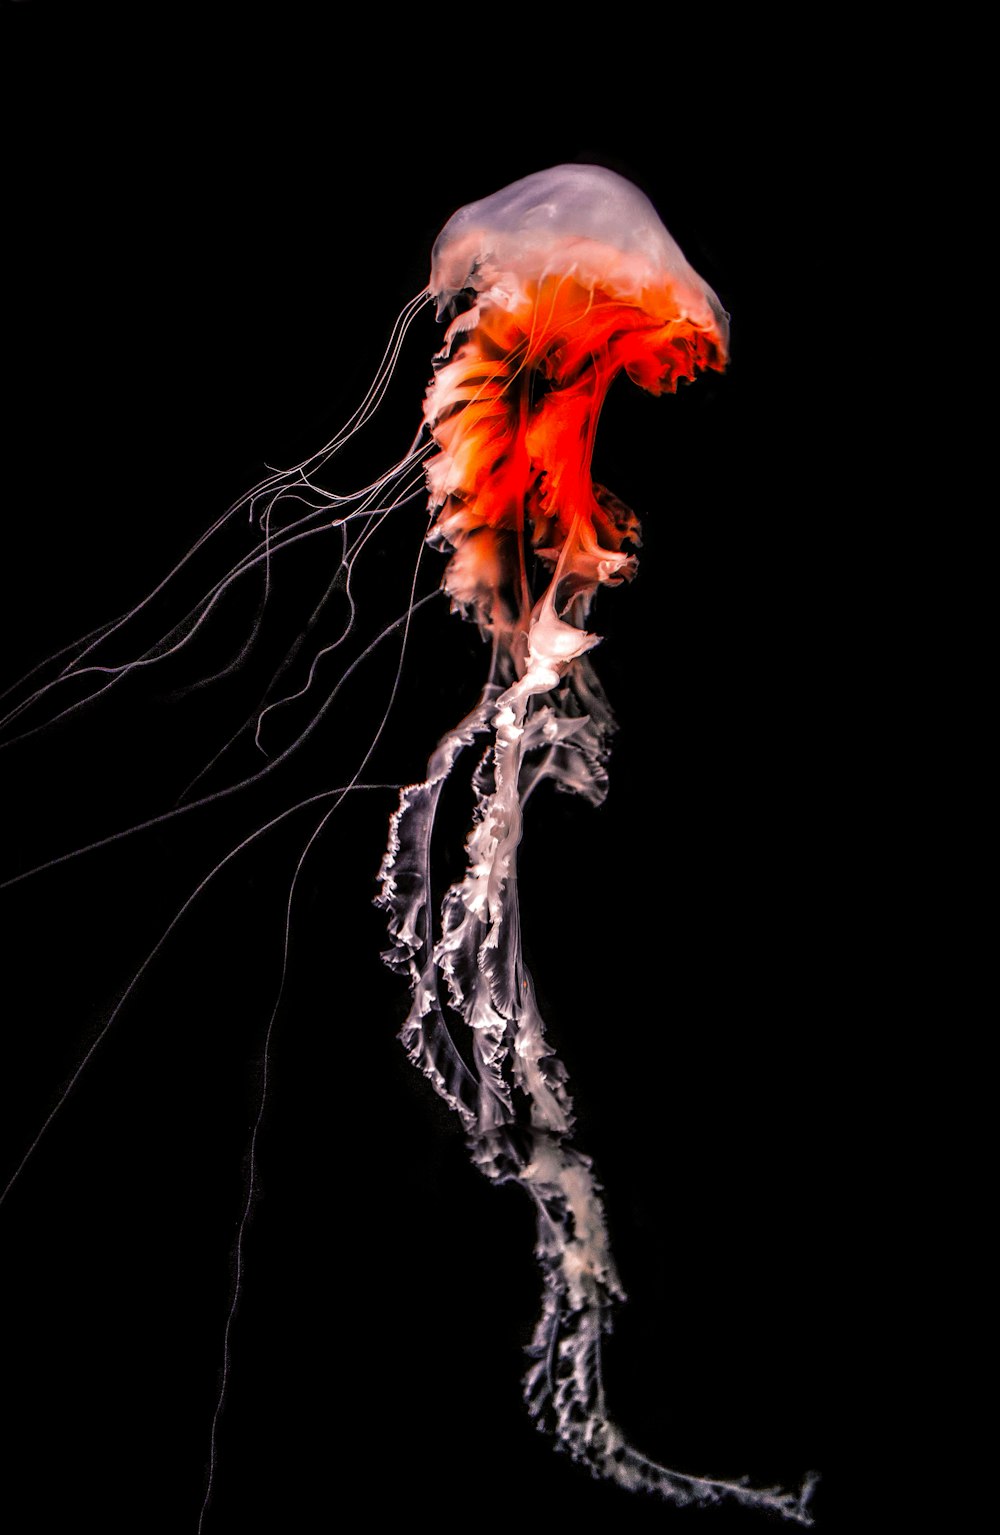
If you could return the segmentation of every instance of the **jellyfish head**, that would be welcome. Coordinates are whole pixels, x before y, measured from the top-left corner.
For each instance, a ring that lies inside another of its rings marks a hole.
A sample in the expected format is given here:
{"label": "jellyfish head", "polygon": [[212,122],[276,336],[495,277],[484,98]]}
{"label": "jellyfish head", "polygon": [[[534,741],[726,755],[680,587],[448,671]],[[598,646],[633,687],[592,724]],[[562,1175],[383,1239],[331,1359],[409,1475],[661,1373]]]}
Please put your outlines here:
{"label": "jellyfish head", "polygon": [[458,606],[473,611],[481,626],[510,639],[525,623],[532,608],[524,577],[522,535],[528,534],[539,558],[557,568],[562,606],[634,574],[638,526],[632,512],[590,477],[596,424],[610,383],[621,370],[654,395],[670,391],[705,368],[724,369],[728,353],[728,319],[715,294],[691,267],[645,195],[611,170],[566,164],[532,175],[455,213],[434,246],[430,286],[440,316],[454,315],[426,402],[425,416],[439,450],[427,470],[437,541],[453,550],[444,585]]}

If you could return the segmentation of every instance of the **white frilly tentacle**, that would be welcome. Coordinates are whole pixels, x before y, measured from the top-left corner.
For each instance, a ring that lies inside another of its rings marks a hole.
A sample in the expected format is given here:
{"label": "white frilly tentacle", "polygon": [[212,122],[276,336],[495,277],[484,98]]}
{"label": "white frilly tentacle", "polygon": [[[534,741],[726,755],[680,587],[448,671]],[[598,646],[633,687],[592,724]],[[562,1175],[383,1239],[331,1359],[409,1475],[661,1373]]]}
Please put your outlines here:
{"label": "white frilly tentacle", "polygon": [[[532,1198],[537,1214],[536,1255],[543,1273],[543,1305],[531,1346],[523,1390],[530,1413],[596,1476],[657,1492],[674,1503],[713,1503],[725,1498],[774,1511],[804,1526],[812,1523],[807,1506],[815,1478],[809,1477],[798,1494],[683,1474],[656,1464],[632,1448],[607,1415],[601,1372],[602,1339],[611,1329],[612,1305],[625,1297],[611,1257],[600,1193],[589,1159],[570,1143],[573,1111],[564,1068],[549,1046],[521,948],[516,865],[526,799],[543,777],[598,804],[607,792],[606,760],[615,723],[586,653],[597,638],[558,617],[555,604],[559,568],[532,615],[521,676],[505,689],[491,683],[474,710],[441,740],[430,761],[426,780],[402,790],[380,874],[379,904],[387,911],[392,944],[384,959],[409,979],[413,1002],[400,1036],[411,1058],[464,1123],[473,1160],[490,1179],[518,1182]],[[447,890],[436,930],[431,895],[432,840],[441,793],[460,756],[479,742],[473,778],[476,801],[464,876]]]}

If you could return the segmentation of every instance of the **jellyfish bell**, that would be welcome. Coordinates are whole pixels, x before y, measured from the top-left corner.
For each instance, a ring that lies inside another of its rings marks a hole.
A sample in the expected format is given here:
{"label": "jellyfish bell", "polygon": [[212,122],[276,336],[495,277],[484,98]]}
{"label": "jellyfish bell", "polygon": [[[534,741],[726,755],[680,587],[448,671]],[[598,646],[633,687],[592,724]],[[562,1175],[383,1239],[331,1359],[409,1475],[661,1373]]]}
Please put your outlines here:
{"label": "jellyfish bell", "polygon": [[430,286],[440,317],[466,288],[502,307],[515,307],[518,290],[552,276],[572,278],[582,289],[642,307],[654,318],[686,320],[692,331],[703,331],[719,350],[715,366],[724,367],[728,342],[728,318],[714,292],[692,268],[646,196],[623,176],[602,167],[570,164],[529,175],[498,192],[459,209],[444,226],[433,247]]}
{"label": "jellyfish bell", "polygon": [[715,293],[691,267],[643,193],[621,176],[596,166],[564,165],[528,177],[453,214],[434,245],[430,285],[440,317],[469,302],[452,320],[425,407],[425,418],[440,451],[426,466],[437,543],[455,549],[443,582],[448,593],[491,631],[523,627],[528,615],[520,602],[506,613],[498,600],[501,571],[514,584],[511,538],[528,529],[538,559],[560,570],[560,595],[583,595],[633,575],[638,522],[590,473],[597,420],[609,387],[621,370],[654,395],[672,391],[705,368],[724,369],[728,354],[728,319]]}

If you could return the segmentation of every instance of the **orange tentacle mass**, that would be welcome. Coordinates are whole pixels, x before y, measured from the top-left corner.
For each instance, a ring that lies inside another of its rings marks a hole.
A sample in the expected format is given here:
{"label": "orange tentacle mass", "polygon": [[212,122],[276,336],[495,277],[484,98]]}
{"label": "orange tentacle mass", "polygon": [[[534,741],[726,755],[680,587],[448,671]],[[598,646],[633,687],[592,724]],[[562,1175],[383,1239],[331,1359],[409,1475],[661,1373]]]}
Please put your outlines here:
{"label": "orange tentacle mass", "polygon": [[691,380],[700,369],[726,365],[718,335],[690,323],[670,287],[644,295],[644,302],[625,301],[599,288],[586,288],[572,276],[553,274],[525,284],[506,304],[487,294],[449,333],[452,351],[444,353],[427,396],[424,415],[440,451],[426,468],[432,506],[438,507],[434,536],[456,549],[445,584],[457,602],[477,605],[482,619],[505,574],[504,534],[528,532],[539,556],[554,562],[574,528],[583,561],[573,559],[576,576],[586,582],[612,583],[634,573],[635,556],[621,551],[626,540],[637,541],[635,518],[592,480],[591,470],[596,427],[608,388],[621,370],[651,393],[673,392],[680,379]]}

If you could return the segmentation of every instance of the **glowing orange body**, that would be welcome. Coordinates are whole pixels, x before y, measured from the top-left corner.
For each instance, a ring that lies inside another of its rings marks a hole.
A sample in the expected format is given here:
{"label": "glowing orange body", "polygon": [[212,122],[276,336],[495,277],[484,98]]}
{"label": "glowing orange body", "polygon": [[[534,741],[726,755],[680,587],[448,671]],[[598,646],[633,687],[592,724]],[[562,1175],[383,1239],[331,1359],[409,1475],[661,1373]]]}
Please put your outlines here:
{"label": "glowing orange body", "polygon": [[525,285],[512,307],[480,306],[456,323],[455,332],[473,320],[448,359],[439,363],[424,413],[440,451],[426,466],[432,501],[439,509],[435,530],[460,552],[447,584],[459,601],[498,587],[503,577],[502,534],[529,531],[538,555],[553,561],[574,526],[583,551],[590,550],[594,579],[611,583],[631,574],[635,561],[619,553],[624,539],[635,530],[634,519],[607,493],[593,487],[591,468],[596,427],[607,390],[622,368],[638,384],[654,394],[675,391],[679,379],[692,379],[701,368],[725,366],[725,357],[713,336],[692,326],[679,312],[668,287],[648,299],[648,308],[583,286],[568,275],[551,276]]}
{"label": "glowing orange body", "polygon": [[514,310],[488,309],[450,360],[441,367],[428,394],[427,415],[442,453],[428,468],[435,489],[461,501],[479,525],[520,530],[526,509],[533,522],[555,519],[565,534],[574,516],[587,514],[598,529],[608,521],[592,494],[590,467],[597,418],[610,384],[623,367],[637,384],[655,394],[675,391],[678,379],[692,379],[700,368],[725,366],[712,337],[675,318],[664,324],[644,309],[583,288],[571,279],[549,277]]}

